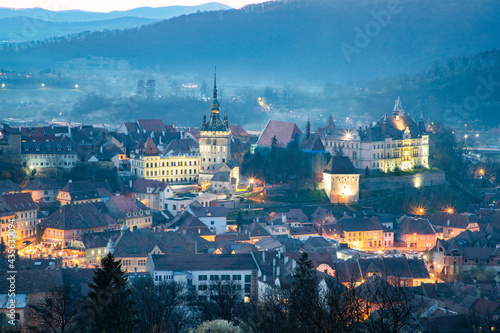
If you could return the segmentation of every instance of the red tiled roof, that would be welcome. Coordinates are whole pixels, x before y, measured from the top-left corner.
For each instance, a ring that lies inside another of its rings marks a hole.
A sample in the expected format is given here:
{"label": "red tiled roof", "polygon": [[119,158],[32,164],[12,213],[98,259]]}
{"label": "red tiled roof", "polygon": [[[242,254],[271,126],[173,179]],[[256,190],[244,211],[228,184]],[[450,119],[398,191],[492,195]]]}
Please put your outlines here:
{"label": "red tiled roof", "polygon": [[275,135],[279,147],[285,148],[290,141],[295,138],[295,134],[302,133],[295,123],[271,120],[267,123],[266,127],[259,138],[257,145],[271,147],[271,141]]}
{"label": "red tiled roof", "polygon": [[118,196],[112,196],[110,199],[116,206],[120,211],[123,214],[130,212],[136,212],[141,211],[141,210],[134,201],[124,196],[120,195]]}
{"label": "red tiled roof", "polygon": [[241,126],[237,125],[231,125],[233,126],[229,126],[231,130],[231,133],[235,136],[249,136],[249,133],[244,130]]}
{"label": "red tiled roof", "polygon": [[29,210],[38,209],[38,206],[34,202],[32,198],[30,193],[15,193],[13,194],[6,194],[2,196],[4,200],[3,201],[7,204],[11,211],[16,212],[24,211]]}
{"label": "red tiled roof", "polygon": [[148,156],[153,156],[158,155],[158,151],[152,138],[150,136],[147,140],[145,147],[145,155]]}
{"label": "red tiled roof", "polygon": [[138,124],[141,130],[152,131],[157,132],[166,131],[165,125],[161,119],[142,119],[137,121]]}

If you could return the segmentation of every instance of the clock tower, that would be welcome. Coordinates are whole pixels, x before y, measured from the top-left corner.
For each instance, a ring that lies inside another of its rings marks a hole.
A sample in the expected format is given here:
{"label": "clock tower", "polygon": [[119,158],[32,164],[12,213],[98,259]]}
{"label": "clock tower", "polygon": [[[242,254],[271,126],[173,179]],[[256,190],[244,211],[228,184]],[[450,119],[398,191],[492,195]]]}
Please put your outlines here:
{"label": "clock tower", "polygon": [[211,106],[211,112],[208,121],[206,116],[203,117],[203,121],[200,130],[200,138],[199,142],[200,154],[200,167],[199,181],[202,185],[205,183],[210,182],[213,176],[223,164],[229,162],[230,157],[231,137],[230,139],[231,132],[228,123],[228,119],[225,115],[223,120],[220,115],[220,105],[217,99],[216,74],[214,72],[214,79],[213,100]]}

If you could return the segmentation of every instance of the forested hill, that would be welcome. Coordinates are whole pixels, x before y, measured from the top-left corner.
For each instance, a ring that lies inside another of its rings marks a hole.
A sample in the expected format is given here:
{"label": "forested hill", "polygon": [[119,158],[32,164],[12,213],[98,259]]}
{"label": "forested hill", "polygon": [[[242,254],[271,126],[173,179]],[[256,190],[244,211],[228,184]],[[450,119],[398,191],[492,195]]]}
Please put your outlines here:
{"label": "forested hill", "polygon": [[197,13],[179,17],[131,30],[101,32],[76,36],[70,39],[60,38],[48,42],[19,45],[4,44],[0,54],[0,62],[4,68],[32,70],[55,67],[56,63],[89,55],[128,60],[134,68],[151,68],[174,74],[205,72],[215,64],[220,66],[226,78],[240,81],[281,83],[289,80],[334,82],[382,77],[414,72],[429,67],[433,61],[473,54],[500,46],[500,2],[493,0],[402,0],[398,1],[378,0],[353,1],[343,0],[291,0],[252,5],[237,10]]}

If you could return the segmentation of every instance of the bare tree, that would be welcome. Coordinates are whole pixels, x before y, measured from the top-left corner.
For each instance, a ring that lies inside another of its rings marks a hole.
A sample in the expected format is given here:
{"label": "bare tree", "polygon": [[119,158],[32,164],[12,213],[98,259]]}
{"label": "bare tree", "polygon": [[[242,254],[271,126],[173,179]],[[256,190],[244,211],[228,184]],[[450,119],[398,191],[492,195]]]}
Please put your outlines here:
{"label": "bare tree", "polygon": [[182,309],[186,301],[185,287],[182,283],[170,282],[165,282],[155,285],[152,279],[149,277],[134,281],[134,296],[139,316],[138,321],[141,332],[155,333],[166,332],[164,333],[175,332],[180,332],[188,323],[188,316]]}
{"label": "bare tree", "polygon": [[417,290],[404,287],[402,281],[398,278],[393,279],[389,282],[375,275],[368,279],[365,283],[358,287],[358,296],[364,300],[369,308],[369,316],[365,321],[363,325],[365,331],[369,332],[386,333],[395,333],[399,332],[406,327],[411,331],[417,329],[420,325],[416,313],[422,309],[424,305],[423,299]]}
{"label": "bare tree", "polygon": [[76,324],[75,320],[78,310],[78,300],[73,298],[70,293],[70,289],[68,288],[61,287],[49,293],[35,306],[31,306],[31,318],[43,332],[52,332],[56,333],[73,332],[76,330]]}
{"label": "bare tree", "polygon": [[222,319],[230,321],[234,318],[234,312],[238,305],[241,305],[243,300],[243,295],[241,285],[232,280],[226,279],[228,280],[213,280],[206,284],[199,285],[198,295],[197,299],[204,315],[208,320]]}

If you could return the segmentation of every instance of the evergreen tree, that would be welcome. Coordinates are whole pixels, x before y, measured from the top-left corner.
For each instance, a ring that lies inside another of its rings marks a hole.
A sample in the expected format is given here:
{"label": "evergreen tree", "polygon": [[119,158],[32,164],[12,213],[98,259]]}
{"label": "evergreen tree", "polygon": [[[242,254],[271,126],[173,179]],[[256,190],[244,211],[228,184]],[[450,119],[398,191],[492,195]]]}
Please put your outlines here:
{"label": "evergreen tree", "polygon": [[108,333],[119,332],[134,332],[134,328],[136,321],[131,298],[131,291],[128,285],[128,279],[122,268],[121,260],[116,260],[112,254],[108,253],[101,261],[102,268],[94,269],[94,276],[90,285],[88,310],[91,321],[91,331]]}
{"label": "evergreen tree", "polygon": [[299,258],[293,278],[292,286],[290,291],[289,304],[290,319],[293,323],[292,326],[296,327],[296,332],[315,332],[314,326],[320,323],[319,316],[320,305],[319,294],[316,272],[306,252]]}

